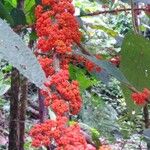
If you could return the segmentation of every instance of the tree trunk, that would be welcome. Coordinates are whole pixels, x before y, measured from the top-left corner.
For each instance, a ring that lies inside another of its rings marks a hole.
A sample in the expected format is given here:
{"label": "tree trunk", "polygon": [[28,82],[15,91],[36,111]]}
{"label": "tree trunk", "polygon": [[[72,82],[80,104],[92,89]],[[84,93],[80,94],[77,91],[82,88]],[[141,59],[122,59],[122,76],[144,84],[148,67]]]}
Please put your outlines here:
{"label": "tree trunk", "polygon": [[27,100],[27,87],[28,89],[27,83],[27,79],[23,77],[20,88],[20,93],[21,93],[20,97],[20,101],[19,114],[19,150],[24,150],[24,143],[25,127],[25,118],[26,114]]}
{"label": "tree trunk", "polygon": [[18,137],[19,139],[18,130],[18,118],[19,120],[18,116],[19,102],[19,92],[20,80],[20,76],[18,70],[15,68],[12,69],[11,80],[11,92],[10,109],[10,114],[9,131],[9,143],[8,150],[19,150],[18,147]]}

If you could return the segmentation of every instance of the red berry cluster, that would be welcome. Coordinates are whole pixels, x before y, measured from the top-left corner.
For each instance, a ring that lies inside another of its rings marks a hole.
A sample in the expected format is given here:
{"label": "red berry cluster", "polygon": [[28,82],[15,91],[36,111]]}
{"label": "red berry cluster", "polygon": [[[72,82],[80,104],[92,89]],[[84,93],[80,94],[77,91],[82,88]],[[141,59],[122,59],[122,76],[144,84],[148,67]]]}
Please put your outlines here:
{"label": "red berry cluster", "polygon": [[[101,68],[100,67],[96,65],[92,62],[85,58],[81,56],[75,56],[72,58],[72,62],[75,64],[79,64],[78,63],[83,65],[83,67],[84,65],[86,69],[90,72],[97,71],[95,72],[100,72],[101,70]],[[102,59],[102,56],[100,55],[96,55],[94,56],[98,59]]]}
{"label": "red berry cluster", "polygon": [[88,146],[84,137],[81,133],[80,131],[80,127],[76,124],[69,126],[64,126],[64,124],[67,124],[67,118],[65,117],[58,117],[56,121],[52,120],[48,120],[43,123],[35,125],[30,132],[30,134],[34,140],[32,141],[32,145],[35,147],[39,147],[43,145],[48,146],[50,145],[52,141],[55,141],[56,150],[78,150],[94,150],[96,149],[92,147],[88,148]]}
{"label": "red berry cluster", "polygon": [[39,38],[38,43],[38,49],[43,52],[50,52],[48,51],[56,52],[60,54],[63,54],[67,52],[71,52],[71,48],[74,41],[75,42],[79,43],[81,38],[81,34],[79,31],[79,27],[76,19],[73,15],[74,11],[74,8],[71,2],[71,0],[42,0],[42,5],[38,5],[36,9],[36,19],[37,17],[36,28],[37,34]]}
{"label": "red berry cluster", "polygon": [[[52,89],[55,89],[55,94],[51,95],[51,98],[47,93],[45,96],[45,102],[46,106],[51,106],[57,115],[63,115],[68,111],[72,114],[78,114],[81,108],[82,101],[79,90],[79,85],[77,81],[72,81],[71,83],[67,80],[69,80],[69,72],[66,70],[61,70],[56,74],[55,74],[51,77],[51,81],[46,83],[45,85],[49,87],[52,87]],[[60,108],[62,109],[59,109]]]}
{"label": "red berry cluster", "polygon": [[[32,145],[36,147],[47,146],[51,144],[55,145],[57,150],[91,150],[95,150],[95,148],[87,148],[89,147],[84,137],[80,131],[80,127],[76,124],[76,125],[69,126],[67,117],[69,117],[69,114],[78,114],[81,108],[82,102],[79,90],[79,85],[77,81],[70,81],[69,78],[69,71],[68,71],[70,59],[66,58],[66,56],[71,54],[72,50],[72,46],[74,42],[79,43],[81,38],[81,36],[76,18],[73,16],[74,12],[74,7],[72,4],[72,0],[42,0],[42,4],[37,6],[35,13],[37,19],[36,24],[36,31],[38,36],[37,49],[36,53],[40,64],[44,71],[48,80],[45,85],[49,91],[41,90],[41,93],[44,98],[45,106],[51,108],[56,115],[56,120],[47,120],[40,124],[36,125],[31,129],[30,134],[32,138]],[[42,53],[42,56],[38,55]]]}
{"label": "red berry cluster", "polygon": [[47,57],[43,58],[45,57],[38,57],[38,60],[40,64],[46,75],[46,77],[48,77],[54,74],[55,71],[54,70],[53,65],[52,67],[53,63],[53,60]]}
{"label": "red berry cluster", "polygon": [[150,96],[150,89],[149,91],[146,87],[142,92],[132,93],[131,97],[134,102],[138,105],[142,105],[146,104],[147,101]]}
{"label": "red berry cluster", "polygon": [[117,67],[119,67],[121,59],[119,56],[114,56],[116,57],[111,58],[109,61],[114,65]]}

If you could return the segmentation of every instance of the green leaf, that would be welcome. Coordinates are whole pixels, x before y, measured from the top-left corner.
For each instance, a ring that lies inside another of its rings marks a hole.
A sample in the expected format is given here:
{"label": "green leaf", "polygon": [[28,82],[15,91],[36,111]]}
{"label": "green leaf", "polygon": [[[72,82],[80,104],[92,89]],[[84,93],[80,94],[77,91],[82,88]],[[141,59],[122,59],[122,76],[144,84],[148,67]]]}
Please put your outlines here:
{"label": "green leaf", "polygon": [[12,65],[6,65],[6,66],[2,68],[2,72],[5,73],[7,73],[11,72],[12,69]]}
{"label": "green leaf", "polygon": [[17,8],[13,8],[11,12],[11,15],[14,21],[14,26],[19,25],[25,25],[26,24],[26,20],[25,15],[23,11]]}
{"label": "green leaf", "polygon": [[[125,37],[124,41],[123,42],[121,53],[121,58],[122,58],[120,67],[122,71],[125,75],[131,84],[139,90],[142,90],[144,87],[149,88],[150,88],[150,41],[144,38],[143,36],[134,34],[133,32],[129,32]],[[126,88],[124,90],[124,95],[125,95],[128,106],[130,106],[130,109],[136,109],[137,106],[134,107],[133,103],[130,98],[130,96],[131,92]]]}
{"label": "green leaf", "polygon": [[88,134],[86,135],[89,135],[92,140],[95,144],[97,148],[101,145],[99,138],[100,138],[100,132],[96,129],[92,127],[91,127],[88,125],[84,123],[81,123],[80,121],[79,125],[83,131],[84,131]]}
{"label": "green leaf", "polygon": [[91,25],[90,27],[93,29],[98,29],[103,31],[109,35],[113,37],[117,37],[118,35],[119,34],[112,29],[110,29],[102,25]]}
{"label": "green leaf", "polygon": [[85,70],[75,66],[71,65],[70,66],[69,70],[70,68],[70,75],[72,80],[76,80],[80,83],[79,84],[81,91],[83,91],[93,85],[97,83],[97,81],[93,79],[90,79],[90,78],[86,76],[86,71]]}
{"label": "green leaf", "polygon": [[38,37],[35,31],[32,31],[30,34],[30,40],[36,41]]}
{"label": "green leaf", "polygon": [[13,8],[17,7],[17,0],[5,0],[4,3],[5,7],[8,2],[12,7],[15,7]]}
{"label": "green leaf", "polygon": [[17,0],[4,0],[4,3],[3,4],[5,8],[6,8],[8,12],[11,12],[12,9],[17,7]]}
{"label": "green leaf", "polygon": [[25,14],[27,22],[27,23],[32,24],[35,20],[34,11],[35,13],[35,4],[36,6],[35,0],[25,0],[24,9]]}
{"label": "green leaf", "polygon": [[91,94],[91,101],[92,105],[96,107],[100,106],[101,107],[105,107],[105,104],[102,98],[101,97],[94,94]]}
{"label": "green leaf", "polygon": [[99,137],[100,139],[100,134],[95,128],[91,128],[92,139],[98,148],[101,144],[100,141]]}
{"label": "green leaf", "polygon": [[7,20],[7,21],[12,27],[14,24],[14,23],[13,19],[9,13],[9,12],[2,3],[1,1],[0,4],[0,17],[3,19]]}

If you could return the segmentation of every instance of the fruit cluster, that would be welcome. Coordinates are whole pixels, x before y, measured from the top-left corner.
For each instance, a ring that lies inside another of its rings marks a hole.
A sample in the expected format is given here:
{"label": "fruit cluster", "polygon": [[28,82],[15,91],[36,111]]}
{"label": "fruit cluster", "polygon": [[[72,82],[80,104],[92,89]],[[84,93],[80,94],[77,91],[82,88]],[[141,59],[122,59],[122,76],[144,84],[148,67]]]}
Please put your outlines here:
{"label": "fruit cluster", "polygon": [[[30,134],[32,138],[32,145],[36,147],[46,146],[47,148],[51,144],[55,145],[57,150],[77,150],[95,150],[94,146],[91,148],[87,143],[84,136],[81,131],[80,127],[76,124],[69,126],[68,123],[69,119],[68,118],[70,114],[78,114],[81,109],[82,104],[82,100],[80,94],[78,81],[70,81],[69,73],[68,68],[70,60],[66,56],[71,54],[72,48],[73,43],[80,43],[81,35],[77,21],[73,14],[74,14],[74,7],[72,4],[72,0],[42,0],[42,4],[37,6],[35,11],[36,21],[36,30],[38,38],[37,45],[36,55],[42,68],[44,71],[48,80],[45,84],[47,91],[44,89],[41,90],[41,93],[44,98],[44,102],[46,107],[50,107],[56,116],[56,120],[44,120],[44,122],[36,125],[31,129]],[[39,55],[40,53],[45,55]]]}
{"label": "fruit cluster", "polygon": [[85,139],[81,133],[80,132],[80,127],[76,124],[69,126],[64,126],[64,124],[67,124],[67,118],[65,117],[59,117],[55,120],[57,121],[51,120],[46,120],[44,123],[35,125],[30,132],[30,136],[31,135],[33,139],[32,144],[35,147],[39,147],[43,145],[45,146],[49,146],[55,139],[55,145],[57,150],[63,150],[61,149],[68,150],[76,150],[76,148],[79,150],[94,150],[94,148],[92,149],[87,149],[87,144]]}
{"label": "fruit cluster", "polygon": [[134,102],[138,105],[142,105],[146,104],[146,103],[150,97],[150,90],[146,89],[148,88],[143,88],[145,89],[141,92],[132,93],[131,97]]}

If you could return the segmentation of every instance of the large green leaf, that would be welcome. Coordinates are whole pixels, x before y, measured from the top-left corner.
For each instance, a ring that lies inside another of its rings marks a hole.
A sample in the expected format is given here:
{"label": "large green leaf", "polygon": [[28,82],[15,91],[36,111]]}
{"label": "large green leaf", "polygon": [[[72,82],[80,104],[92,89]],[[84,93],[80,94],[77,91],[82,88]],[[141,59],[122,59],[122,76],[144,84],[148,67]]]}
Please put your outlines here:
{"label": "large green leaf", "polygon": [[[138,90],[142,90],[145,87],[150,88],[150,41],[146,39],[140,35],[137,35],[132,32],[129,32],[125,37],[124,41],[123,42],[121,53],[121,58],[122,58],[120,67],[122,71],[125,75],[131,84],[137,88]],[[125,90],[124,88],[124,95],[125,95],[128,106],[130,106],[130,109],[135,109],[135,107],[131,107],[133,103],[130,98],[130,96],[131,92],[126,88]]]}
{"label": "large green leaf", "polygon": [[122,46],[121,55],[122,58],[121,63],[121,68],[122,72],[126,75],[127,78],[130,82],[132,84],[137,88],[142,91],[143,87],[147,87],[150,88],[150,41],[139,35],[134,34],[134,33],[131,32],[126,35]]}

